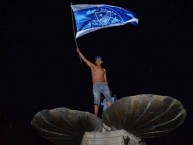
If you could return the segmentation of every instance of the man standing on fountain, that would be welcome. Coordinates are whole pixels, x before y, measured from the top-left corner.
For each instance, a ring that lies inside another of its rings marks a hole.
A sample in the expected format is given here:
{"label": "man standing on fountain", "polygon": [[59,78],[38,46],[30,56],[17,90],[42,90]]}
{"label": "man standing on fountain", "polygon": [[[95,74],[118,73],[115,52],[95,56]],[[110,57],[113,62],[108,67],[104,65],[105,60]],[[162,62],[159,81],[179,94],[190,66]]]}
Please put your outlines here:
{"label": "man standing on fountain", "polygon": [[110,89],[109,89],[106,75],[106,71],[105,69],[101,67],[102,63],[103,63],[102,58],[101,56],[96,56],[95,59],[95,64],[92,63],[84,57],[79,48],[77,48],[77,52],[84,62],[89,66],[91,70],[93,86],[94,104],[94,111],[95,115],[98,115],[98,112],[100,103],[101,93],[104,95],[107,103],[108,108],[110,105],[111,107],[111,100]]}

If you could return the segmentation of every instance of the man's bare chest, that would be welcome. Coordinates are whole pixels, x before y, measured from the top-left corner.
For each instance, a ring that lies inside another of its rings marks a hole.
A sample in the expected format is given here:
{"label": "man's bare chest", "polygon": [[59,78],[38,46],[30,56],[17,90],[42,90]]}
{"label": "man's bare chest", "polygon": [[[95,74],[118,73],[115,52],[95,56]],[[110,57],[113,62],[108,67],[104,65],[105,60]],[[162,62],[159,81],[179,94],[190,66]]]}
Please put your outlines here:
{"label": "man's bare chest", "polygon": [[97,74],[102,74],[103,76],[104,72],[104,69],[102,68],[97,68],[97,67],[93,69],[92,72],[92,73]]}

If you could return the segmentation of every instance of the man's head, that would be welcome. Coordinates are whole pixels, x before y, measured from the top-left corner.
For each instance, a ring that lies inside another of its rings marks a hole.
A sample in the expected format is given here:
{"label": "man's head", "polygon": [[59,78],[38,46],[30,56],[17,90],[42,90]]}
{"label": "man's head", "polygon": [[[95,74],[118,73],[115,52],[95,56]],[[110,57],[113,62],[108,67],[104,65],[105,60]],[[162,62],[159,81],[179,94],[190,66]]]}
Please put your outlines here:
{"label": "man's head", "polygon": [[101,56],[97,56],[93,59],[95,59],[95,63],[98,65],[101,65],[103,63],[102,58]]}

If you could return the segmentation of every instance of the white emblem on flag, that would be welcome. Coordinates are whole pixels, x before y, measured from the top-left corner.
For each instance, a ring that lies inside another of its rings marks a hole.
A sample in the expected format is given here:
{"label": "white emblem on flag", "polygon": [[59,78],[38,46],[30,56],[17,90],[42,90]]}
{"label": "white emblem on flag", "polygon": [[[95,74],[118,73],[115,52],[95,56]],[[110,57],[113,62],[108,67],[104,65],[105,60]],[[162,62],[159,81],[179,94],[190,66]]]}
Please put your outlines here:
{"label": "white emblem on flag", "polygon": [[105,26],[116,23],[119,23],[123,21],[120,15],[112,11],[110,11],[106,9],[102,8],[104,9],[99,10],[101,11],[95,12],[95,20],[94,18],[93,22],[95,25]]}

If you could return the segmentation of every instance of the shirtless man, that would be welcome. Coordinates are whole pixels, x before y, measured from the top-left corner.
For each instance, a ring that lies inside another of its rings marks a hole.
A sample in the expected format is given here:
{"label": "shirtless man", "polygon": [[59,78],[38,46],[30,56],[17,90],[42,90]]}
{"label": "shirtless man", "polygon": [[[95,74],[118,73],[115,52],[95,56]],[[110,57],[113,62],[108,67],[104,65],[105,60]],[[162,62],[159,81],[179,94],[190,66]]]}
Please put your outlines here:
{"label": "shirtless man", "polygon": [[108,85],[106,74],[106,70],[105,69],[101,67],[102,63],[103,63],[102,58],[101,56],[96,56],[95,59],[95,64],[92,63],[85,58],[81,52],[79,48],[77,48],[77,52],[85,63],[90,67],[92,76],[93,87],[94,103],[94,111],[95,115],[98,115],[98,111],[100,103],[101,93],[104,95],[107,103],[108,108],[110,105],[111,107],[111,98],[110,91]]}

